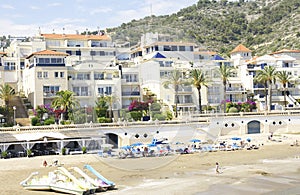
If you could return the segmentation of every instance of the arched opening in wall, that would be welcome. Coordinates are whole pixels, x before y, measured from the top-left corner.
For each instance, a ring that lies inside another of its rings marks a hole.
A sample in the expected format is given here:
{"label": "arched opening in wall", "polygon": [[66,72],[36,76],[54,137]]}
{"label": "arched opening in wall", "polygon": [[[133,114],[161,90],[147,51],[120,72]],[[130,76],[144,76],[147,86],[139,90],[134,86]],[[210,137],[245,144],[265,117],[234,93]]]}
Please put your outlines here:
{"label": "arched opening in wall", "polygon": [[256,134],[261,133],[260,128],[260,121],[259,121],[253,120],[255,121],[250,121],[247,125],[247,133],[250,134]]}
{"label": "arched opening in wall", "polygon": [[113,146],[113,148],[118,148],[118,135],[113,133],[108,133],[107,135],[106,133],[107,142],[108,144],[112,144]]}

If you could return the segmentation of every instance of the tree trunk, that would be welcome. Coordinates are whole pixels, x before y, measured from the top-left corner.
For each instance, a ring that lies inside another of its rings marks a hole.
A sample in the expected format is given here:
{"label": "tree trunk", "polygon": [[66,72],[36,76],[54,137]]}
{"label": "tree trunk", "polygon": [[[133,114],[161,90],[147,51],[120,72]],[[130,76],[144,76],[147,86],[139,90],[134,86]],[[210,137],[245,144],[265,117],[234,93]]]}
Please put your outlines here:
{"label": "tree trunk", "polygon": [[199,88],[198,91],[198,95],[199,101],[198,99],[199,107],[199,111],[201,115],[202,112],[202,108],[201,95],[201,88]]}
{"label": "tree trunk", "polygon": [[286,102],[286,97],[287,93],[286,92],[286,88],[284,88],[284,102],[285,110],[287,105]]}
{"label": "tree trunk", "polygon": [[268,103],[267,98],[268,96],[267,91],[267,87],[265,83],[264,87],[265,85],[264,89],[265,93],[265,107],[264,108],[266,112],[268,110],[268,106],[267,101]]}
{"label": "tree trunk", "polygon": [[223,97],[224,95],[223,100],[224,98],[223,103],[224,113],[226,113],[226,84],[224,84],[224,88],[223,91],[224,89],[223,94],[224,92]]}
{"label": "tree trunk", "polygon": [[269,80],[268,83],[268,105],[269,103],[268,107],[268,111],[271,111],[272,101],[272,84]]}

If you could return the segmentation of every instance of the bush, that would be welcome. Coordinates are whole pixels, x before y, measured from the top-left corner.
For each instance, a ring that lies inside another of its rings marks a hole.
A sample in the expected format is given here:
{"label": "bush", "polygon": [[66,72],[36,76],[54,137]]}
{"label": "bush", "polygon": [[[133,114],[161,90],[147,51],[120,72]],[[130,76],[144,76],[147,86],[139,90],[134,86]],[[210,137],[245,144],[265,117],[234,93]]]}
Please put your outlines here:
{"label": "bush", "polygon": [[66,148],[62,148],[61,150],[61,154],[64,155],[66,155]]}
{"label": "bush", "polygon": [[131,111],[130,114],[133,119],[133,120],[138,121],[140,121],[142,117],[142,112],[136,111]]}
{"label": "bush", "polygon": [[64,120],[60,122],[62,125],[70,125],[71,123],[71,121],[65,120]]}
{"label": "bush", "polygon": [[110,118],[100,117],[98,119],[99,124],[100,123],[111,123],[112,121]]}
{"label": "bush", "polygon": [[87,147],[83,146],[82,148],[82,152],[85,154],[87,151]]}
{"label": "bush", "polygon": [[239,112],[237,108],[235,107],[231,107],[230,109],[229,107],[228,113],[238,113]]}
{"label": "bush", "polygon": [[7,158],[8,154],[6,151],[3,151],[1,154],[2,159],[3,158]]}
{"label": "bush", "polygon": [[40,123],[40,121],[38,117],[33,117],[31,120],[31,125],[34,126],[39,126],[36,124]]}
{"label": "bush", "polygon": [[49,118],[44,121],[44,125],[56,124],[55,123],[55,119],[53,118]]}
{"label": "bush", "polygon": [[162,114],[155,114],[153,117],[154,120],[156,120],[156,119],[160,121],[166,120],[166,116]]}
{"label": "bush", "polygon": [[166,118],[166,120],[172,120],[173,119],[173,115],[171,111],[169,111],[169,110],[165,112]]}
{"label": "bush", "polygon": [[28,157],[30,157],[32,155],[32,151],[29,149],[26,150],[27,156]]}

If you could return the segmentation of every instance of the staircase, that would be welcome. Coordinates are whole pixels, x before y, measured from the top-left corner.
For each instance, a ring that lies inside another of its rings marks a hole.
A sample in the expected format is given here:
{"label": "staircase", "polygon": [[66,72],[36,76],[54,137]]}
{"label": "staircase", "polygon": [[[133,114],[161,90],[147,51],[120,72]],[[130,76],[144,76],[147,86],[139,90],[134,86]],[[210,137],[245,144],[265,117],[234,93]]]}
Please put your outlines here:
{"label": "staircase", "polygon": [[20,96],[14,96],[9,102],[11,106],[15,106],[16,108],[15,116],[16,116],[15,120],[17,121],[15,122],[21,126],[29,126],[30,124],[30,119],[28,117],[28,113],[26,107],[24,105],[22,100]]}

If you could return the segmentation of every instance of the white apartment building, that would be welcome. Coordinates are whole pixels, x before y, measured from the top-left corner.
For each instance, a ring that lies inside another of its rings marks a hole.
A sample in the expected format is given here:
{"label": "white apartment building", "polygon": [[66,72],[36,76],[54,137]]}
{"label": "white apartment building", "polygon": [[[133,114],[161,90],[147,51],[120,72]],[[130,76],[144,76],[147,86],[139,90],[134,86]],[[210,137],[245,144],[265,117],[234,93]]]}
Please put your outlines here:
{"label": "white apartment building", "polygon": [[[201,92],[203,106],[219,107],[223,99],[223,87],[218,69],[221,64],[235,67],[235,72],[229,79],[226,88],[226,99],[235,102],[244,102],[250,94],[263,95],[263,88],[253,81],[257,71],[262,69],[266,65],[272,65],[281,70],[288,70],[294,77],[299,77],[299,63],[300,55],[298,50],[283,50],[269,55],[258,57],[252,57],[252,52],[243,45],[238,45],[231,53],[230,59],[223,59],[214,52],[204,51],[199,51],[194,43],[182,42],[174,42],[170,37],[156,33],[147,33],[141,37],[141,44],[130,51],[128,47],[124,47],[113,42],[109,36],[104,34],[93,35],[66,34],[40,34],[27,41],[15,40],[6,51],[7,54],[1,53],[0,75],[4,82],[12,84],[18,92],[23,92],[29,99],[34,109],[39,105],[50,103],[55,96],[57,91],[69,89],[74,92],[82,107],[93,107],[98,97],[104,95],[111,95],[115,97],[113,111],[128,107],[133,100],[143,101],[143,94],[149,91],[156,95],[156,99],[170,106],[170,108],[175,105],[175,92],[173,88],[165,89],[162,84],[174,69],[182,70],[182,77],[187,78],[191,69],[198,68],[204,72],[210,82],[208,88],[202,87]],[[184,111],[197,110],[199,105],[197,91],[194,86],[180,86],[179,93],[178,109]],[[300,98],[299,88],[295,85],[290,84],[289,90],[294,99]],[[273,98],[276,104],[283,105],[283,95],[275,92]],[[262,103],[264,98],[257,98]],[[276,87],[281,88],[277,82]]]}

